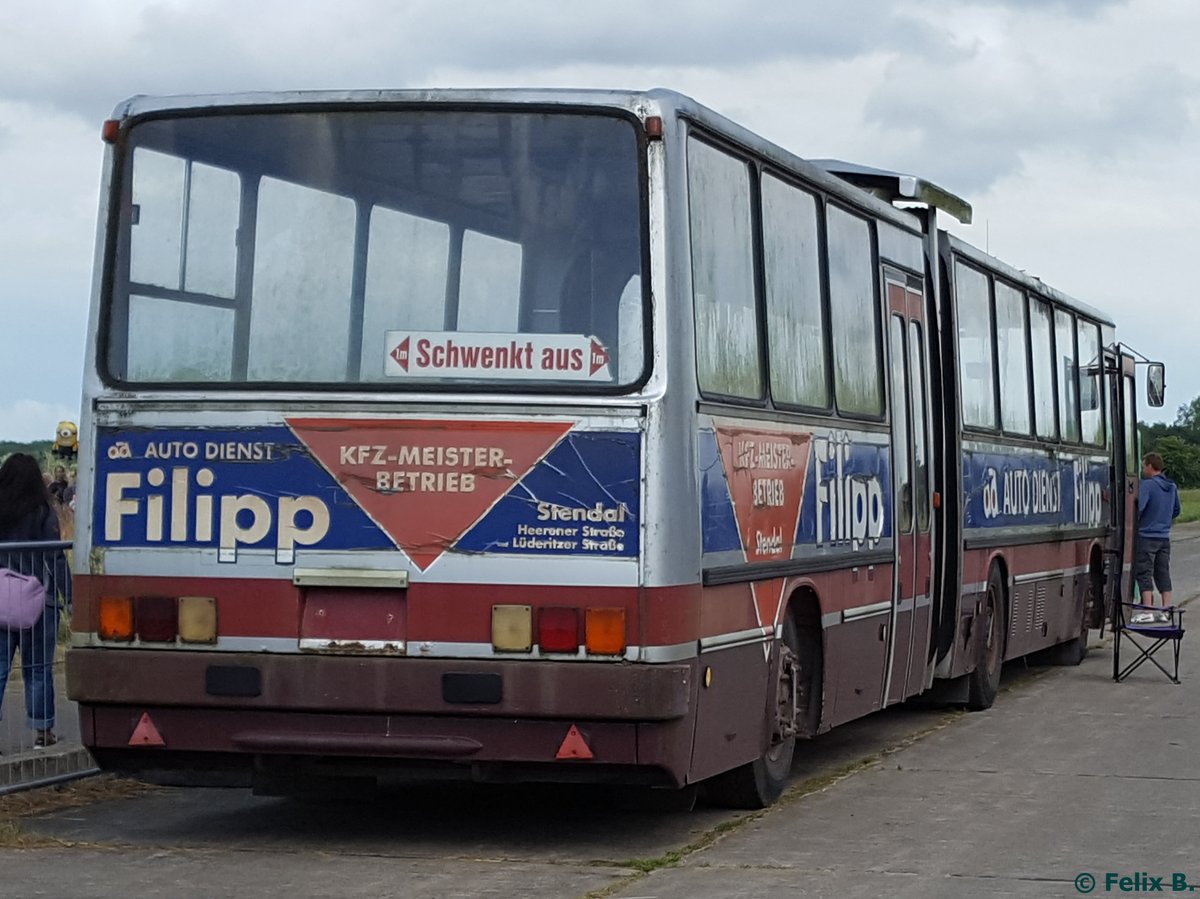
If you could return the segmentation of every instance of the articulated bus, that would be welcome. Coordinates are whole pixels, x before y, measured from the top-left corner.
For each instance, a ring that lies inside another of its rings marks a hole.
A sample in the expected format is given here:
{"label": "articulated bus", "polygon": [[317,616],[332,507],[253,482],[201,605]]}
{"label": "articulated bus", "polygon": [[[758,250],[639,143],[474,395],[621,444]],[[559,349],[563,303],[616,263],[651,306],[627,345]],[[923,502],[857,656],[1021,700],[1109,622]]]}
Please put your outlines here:
{"label": "articulated bus", "polygon": [[833,161],[805,161],[675,92],[505,91],[286,92],[126,101],[103,127],[106,152],[87,358],[69,693],[79,704],[84,742],[102,767],[165,783],[224,783],[277,792],[352,778],[380,784],[416,778],[614,783],[691,792],[703,781],[718,802],[763,807],[784,790],[797,741],[930,690],[979,710],[994,702],[1003,661],[1041,651],[1075,664],[1128,574],[1136,483],[1134,355],[1116,343],[1112,320],[939,229],[938,211],[969,221],[967,203],[922,179]]}

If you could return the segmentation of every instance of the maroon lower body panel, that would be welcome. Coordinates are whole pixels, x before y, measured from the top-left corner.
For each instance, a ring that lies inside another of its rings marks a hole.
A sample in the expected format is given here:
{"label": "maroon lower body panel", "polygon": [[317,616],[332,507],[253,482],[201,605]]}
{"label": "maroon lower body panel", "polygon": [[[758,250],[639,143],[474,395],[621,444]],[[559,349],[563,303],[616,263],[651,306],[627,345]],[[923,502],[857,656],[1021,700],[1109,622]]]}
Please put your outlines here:
{"label": "maroon lower body panel", "polygon": [[537,769],[537,779],[587,780],[589,768],[611,780],[613,771],[654,769],[623,780],[683,784],[688,778],[693,718],[694,665],[428,659],[105,649],[80,648],[68,654],[68,692],[80,705],[83,741],[104,767],[133,772],[222,770],[249,775],[274,759],[319,759],[368,767],[411,764],[479,772],[508,765]]}

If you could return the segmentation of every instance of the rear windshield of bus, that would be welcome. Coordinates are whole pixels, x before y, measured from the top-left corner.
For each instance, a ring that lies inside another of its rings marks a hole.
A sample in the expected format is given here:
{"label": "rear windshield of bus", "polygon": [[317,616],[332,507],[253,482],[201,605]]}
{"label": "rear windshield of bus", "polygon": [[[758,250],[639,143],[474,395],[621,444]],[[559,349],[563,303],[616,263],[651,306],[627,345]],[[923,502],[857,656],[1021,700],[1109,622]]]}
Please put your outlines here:
{"label": "rear windshield of bus", "polygon": [[118,384],[234,386],[367,385],[372,389],[620,390],[634,386],[646,372],[642,174],[637,133],[631,120],[616,115],[536,112],[410,109],[227,113],[149,119],[133,125],[123,146],[113,192],[117,229],[110,253],[102,332],[102,371]]}

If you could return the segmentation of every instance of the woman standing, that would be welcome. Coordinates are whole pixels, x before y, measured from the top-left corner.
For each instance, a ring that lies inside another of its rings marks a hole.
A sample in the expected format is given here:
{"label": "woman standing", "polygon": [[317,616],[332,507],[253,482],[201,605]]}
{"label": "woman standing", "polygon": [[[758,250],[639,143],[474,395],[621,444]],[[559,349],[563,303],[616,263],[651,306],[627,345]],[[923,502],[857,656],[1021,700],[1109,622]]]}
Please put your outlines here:
{"label": "woman standing", "polygon": [[[0,630],[0,691],[1,703],[15,652],[20,649],[26,710],[29,725],[35,732],[34,747],[46,747],[58,742],[53,731],[55,721],[55,699],[53,669],[58,627],[58,611],[55,570],[60,567],[61,551],[15,551],[7,554],[0,549],[0,566],[38,577],[46,588],[47,601],[41,616],[31,628],[23,630]],[[37,461],[30,455],[18,453],[9,457],[0,468],[0,544],[59,540],[59,525]]]}

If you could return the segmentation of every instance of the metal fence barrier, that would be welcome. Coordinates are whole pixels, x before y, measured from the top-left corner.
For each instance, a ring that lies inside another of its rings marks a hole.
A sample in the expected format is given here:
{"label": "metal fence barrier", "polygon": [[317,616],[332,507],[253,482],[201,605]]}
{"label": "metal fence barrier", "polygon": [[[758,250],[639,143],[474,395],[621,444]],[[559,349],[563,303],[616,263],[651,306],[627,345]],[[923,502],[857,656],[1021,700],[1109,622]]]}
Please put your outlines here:
{"label": "metal fence barrier", "polygon": [[47,784],[96,772],[95,764],[80,743],[77,711],[66,695],[64,657],[70,634],[71,584],[69,569],[70,541],[41,542],[0,543],[0,567],[39,578],[46,590],[47,600],[41,617],[28,629],[16,630],[0,626],[0,794]]}

